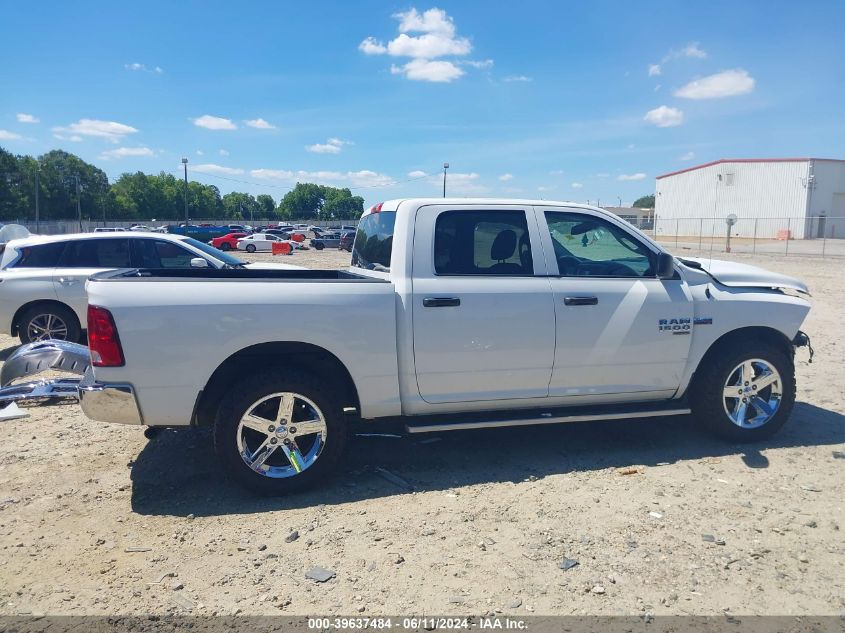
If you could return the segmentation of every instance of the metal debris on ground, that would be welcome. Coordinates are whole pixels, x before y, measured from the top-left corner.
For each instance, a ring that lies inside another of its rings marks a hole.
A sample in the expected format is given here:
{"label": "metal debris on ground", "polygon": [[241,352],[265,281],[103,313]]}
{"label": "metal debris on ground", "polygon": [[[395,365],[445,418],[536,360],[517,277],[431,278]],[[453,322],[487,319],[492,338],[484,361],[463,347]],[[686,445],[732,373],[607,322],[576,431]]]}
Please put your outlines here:
{"label": "metal debris on ground", "polygon": [[317,566],[316,566],[306,572],[305,577],[319,583],[323,583],[335,577],[336,573],[333,571]]}
{"label": "metal debris on ground", "polygon": [[16,384],[0,388],[0,403],[7,402],[35,400],[78,399],[78,386],[81,379],[59,378],[60,379],[44,380]]}
{"label": "metal debris on ground", "polygon": [[23,345],[7,358],[0,369],[0,386],[6,387],[16,379],[31,375],[52,369],[82,375],[86,372],[90,364],[90,353],[88,347],[77,343],[50,339],[52,340],[39,341]]}
{"label": "metal debris on ground", "polygon": [[559,568],[565,571],[573,568],[579,564],[578,560],[568,558],[564,558],[564,560],[559,564]]}
{"label": "metal debris on ground", "polygon": [[19,408],[15,402],[12,402],[0,409],[0,421],[5,421],[29,417],[29,413]]}
{"label": "metal debris on ground", "polygon": [[413,491],[414,487],[413,485],[401,477],[381,467],[376,467],[375,472],[381,476],[385,480],[409,491]]}

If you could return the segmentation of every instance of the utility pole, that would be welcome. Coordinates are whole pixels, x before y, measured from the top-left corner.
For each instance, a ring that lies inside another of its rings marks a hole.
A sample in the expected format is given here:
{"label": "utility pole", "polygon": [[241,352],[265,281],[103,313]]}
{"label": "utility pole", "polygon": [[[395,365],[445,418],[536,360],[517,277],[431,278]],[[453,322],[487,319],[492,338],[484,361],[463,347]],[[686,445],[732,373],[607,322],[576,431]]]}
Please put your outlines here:
{"label": "utility pole", "polygon": [[449,168],[449,164],[450,163],[446,162],[443,165],[443,196],[445,199],[446,195],[446,183],[447,169]]}
{"label": "utility pole", "polygon": [[184,169],[184,190],[185,212],[185,221],[186,235],[189,221],[188,200],[188,182],[187,169],[188,159],[184,156],[181,161],[183,165]]}
{"label": "utility pole", "polygon": [[36,169],[35,178],[35,232],[37,235],[40,231],[40,166],[39,164]]}
{"label": "utility pole", "polygon": [[618,196],[619,206],[621,209],[622,207],[622,202],[621,197]]}
{"label": "utility pole", "polygon": [[82,222],[81,205],[80,190],[79,175],[75,174],[76,193],[77,203],[77,211],[79,230],[80,234],[82,231]]}

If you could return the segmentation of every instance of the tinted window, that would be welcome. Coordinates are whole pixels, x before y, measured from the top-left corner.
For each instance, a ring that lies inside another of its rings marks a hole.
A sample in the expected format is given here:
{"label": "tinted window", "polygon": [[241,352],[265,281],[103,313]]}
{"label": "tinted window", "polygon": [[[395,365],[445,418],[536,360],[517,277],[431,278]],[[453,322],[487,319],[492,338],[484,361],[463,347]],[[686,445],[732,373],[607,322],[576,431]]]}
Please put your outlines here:
{"label": "tinted window", "polygon": [[66,242],[59,242],[27,247],[20,249],[20,257],[13,267],[18,268],[52,268],[56,267],[66,245]]}
{"label": "tinted window", "polygon": [[610,222],[598,217],[584,214],[561,212],[546,212],[545,216],[548,224],[559,269],[559,274],[566,276],[643,277],[654,275],[652,265],[653,254],[630,233]]}
{"label": "tinted window", "polygon": [[236,258],[207,244],[198,241],[191,238],[185,238],[182,242],[189,245],[202,252],[228,265],[235,266],[239,266],[244,263]]}
{"label": "tinted window", "polygon": [[79,268],[125,268],[131,266],[131,262],[128,239],[119,239],[103,239],[77,240],[69,242],[60,263],[60,267]]}
{"label": "tinted window", "polygon": [[369,214],[362,219],[355,234],[352,255],[352,265],[370,270],[390,271],[393,235],[396,212],[380,212]]}
{"label": "tinted window", "polygon": [[190,261],[195,255],[179,245],[168,241],[144,239],[139,241],[138,250],[140,261],[140,267],[147,268],[190,268]]}
{"label": "tinted window", "polygon": [[436,222],[434,245],[434,261],[436,274],[448,275],[533,275],[533,266],[530,242],[525,213],[521,211],[450,211],[439,214]]}

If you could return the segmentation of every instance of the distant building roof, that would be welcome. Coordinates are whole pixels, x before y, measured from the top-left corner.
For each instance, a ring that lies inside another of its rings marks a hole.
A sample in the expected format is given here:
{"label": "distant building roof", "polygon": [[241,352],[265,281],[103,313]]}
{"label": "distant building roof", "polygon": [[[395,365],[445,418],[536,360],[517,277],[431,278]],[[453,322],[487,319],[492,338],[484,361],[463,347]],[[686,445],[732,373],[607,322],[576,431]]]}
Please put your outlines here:
{"label": "distant building roof", "polygon": [[647,207],[624,207],[606,206],[601,208],[605,210],[613,213],[617,215],[629,215],[633,214],[636,215],[645,211],[653,211],[653,208]]}
{"label": "distant building roof", "polygon": [[790,162],[826,161],[837,162],[845,162],[843,159],[833,159],[809,157],[794,157],[790,158],[751,158],[729,159],[720,159],[710,162],[656,176],[656,179],[660,179],[720,164],[729,163],[767,163]]}

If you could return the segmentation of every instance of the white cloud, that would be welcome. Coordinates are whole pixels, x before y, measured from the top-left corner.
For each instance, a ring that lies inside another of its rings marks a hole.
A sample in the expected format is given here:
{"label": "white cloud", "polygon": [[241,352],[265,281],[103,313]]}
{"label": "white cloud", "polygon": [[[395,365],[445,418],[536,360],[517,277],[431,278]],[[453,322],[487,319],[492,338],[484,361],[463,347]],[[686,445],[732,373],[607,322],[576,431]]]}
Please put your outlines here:
{"label": "white cloud", "polygon": [[460,63],[479,69],[489,68],[494,65],[494,61],[491,59],[484,60],[467,60]]}
{"label": "white cloud", "polygon": [[410,178],[422,178],[428,175],[425,171],[417,170],[415,170],[410,172],[406,175]]}
{"label": "white cloud", "polygon": [[659,127],[672,127],[681,125],[683,121],[683,112],[676,108],[663,105],[646,113],[643,119]]}
{"label": "white cloud", "polygon": [[572,182],[571,185],[571,187],[575,189],[579,189],[583,188],[583,184],[579,182]]}
{"label": "white cloud", "polygon": [[510,75],[503,78],[503,82],[529,82],[533,81],[533,78],[523,75]]}
{"label": "white cloud", "polygon": [[557,188],[553,185],[551,186],[538,186],[537,189],[540,192],[544,192],[551,191]]}
{"label": "white cloud", "polygon": [[229,156],[229,152],[228,151],[224,149],[220,149],[217,153],[221,156]]}
{"label": "white cloud", "polygon": [[156,66],[150,69],[145,64],[136,62],[134,63],[129,63],[124,65],[125,68],[132,71],[136,71],[149,72],[159,74],[163,73],[163,69],[159,66]]}
{"label": "white cloud", "polygon": [[617,178],[617,180],[622,181],[638,181],[642,180],[646,178],[646,174],[641,172],[631,174],[620,174]]}
{"label": "white cloud", "polygon": [[336,154],[340,153],[343,146],[354,144],[349,141],[342,140],[338,138],[329,138],[325,144],[315,144],[304,147],[306,150],[313,153],[330,154]]}
{"label": "white cloud", "polygon": [[359,50],[368,55],[388,55],[394,57],[407,57],[411,59],[403,64],[392,64],[390,68],[391,74],[400,74],[411,80],[435,82],[450,82],[463,76],[465,72],[458,67],[457,63],[476,68],[488,68],[493,65],[493,60],[470,60],[459,62],[437,59],[448,56],[458,57],[467,55],[473,50],[469,38],[456,36],[456,28],[453,20],[444,10],[436,8],[429,9],[421,13],[413,8],[405,12],[396,13],[393,17],[399,21],[399,35],[385,43],[371,36],[364,39],[358,46]]}
{"label": "white cloud", "polygon": [[554,169],[556,170],[552,170],[548,173],[551,175],[561,175],[565,173],[565,171],[561,169]]}
{"label": "white cloud", "polygon": [[[84,141],[82,137],[78,135],[71,135],[69,136],[64,134],[58,133],[53,133],[54,138],[61,140],[65,140],[75,142],[79,142]],[[58,128],[53,128],[56,129]]]}
{"label": "white cloud", "polygon": [[648,68],[648,76],[660,76],[662,73],[661,64],[650,64]]}
{"label": "white cloud", "polygon": [[212,130],[234,130],[238,128],[231,119],[209,115],[207,114],[191,120],[196,126]]}
{"label": "white cloud", "polygon": [[204,154],[204,152],[203,151],[198,149],[197,151],[196,149],[196,154],[199,156],[203,156]]}
{"label": "white cloud", "polygon": [[40,122],[40,119],[31,114],[22,113],[18,113],[16,116],[17,121],[23,123],[35,124]]}
{"label": "white cloud", "polygon": [[147,147],[121,147],[116,149],[105,151],[100,154],[100,159],[105,160],[118,159],[128,157],[151,157],[155,155],[153,151]]}
{"label": "white cloud", "polygon": [[407,79],[434,82],[443,82],[447,83],[459,78],[466,73],[453,63],[449,61],[432,61],[424,59],[414,59],[402,66],[391,65],[391,74],[405,74]]}
{"label": "white cloud", "polygon": [[607,178],[611,175],[608,173],[600,172],[602,173],[597,173],[595,176],[598,178]]}
{"label": "white cloud", "polygon": [[680,51],[681,55],[687,57],[703,59],[707,57],[707,53],[699,47],[699,42],[692,42],[685,47]]}
{"label": "white cloud", "polygon": [[504,173],[498,177],[498,180],[505,182],[509,181],[513,179],[513,175],[510,173]]}
{"label": "white cloud", "polygon": [[751,93],[755,86],[755,81],[743,68],[724,71],[692,81],[679,89],[673,94],[677,97],[691,99],[707,99],[720,98]]}
{"label": "white cloud", "polygon": [[[468,173],[450,172],[447,177],[447,193],[473,194],[488,192],[488,188],[478,182],[480,175],[474,172]],[[437,175],[432,177],[430,181],[432,185],[437,187],[442,188],[442,175]]]}
{"label": "white cloud", "polygon": [[258,118],[250,120],[245,120],[244,123],[249,127],[257,129],[270,130],[274,130],[278,128],[276,126],[271,124],[267,121],[262,118]]}
{"label": "white cloud", "polygon": [[240,175],[244,173],[244,169],[227,167],[214,164],[199,164],[191,167],[191,170],[203,173],[226,175]]}
{"label": "white cloud", "polygon": [[66,127],[55,127],[51,129],[57,137],[63,140],[76,140],[80,137],[86,136],[104,138],[111,142],[116,143],[127,135],[139,132],[136,128],[118,122],[90,119],[81,119],[77,122],[73,123]]}
{"label": "white cloud", "polygon": [[0,129],[0,140],[23,140],[22,136],[16,133],[11,132],[7,130]]}
{"label": "white cloud", "polygon": [[345,172],[327,171],[279,170],[262,168],[253,170],[249,173],[253,178],[289,182],[315,182],[319,184],[326,184],[357,187],[384,187],[394,184],[394,180],[389,176],[369,170],[349,171]]}
{"label": "white cloud", "polygon": [[689,151],[681,156],[680,159],[682,161],[686,161],[693,160],[695,157],[695,153],[691,151]]}

